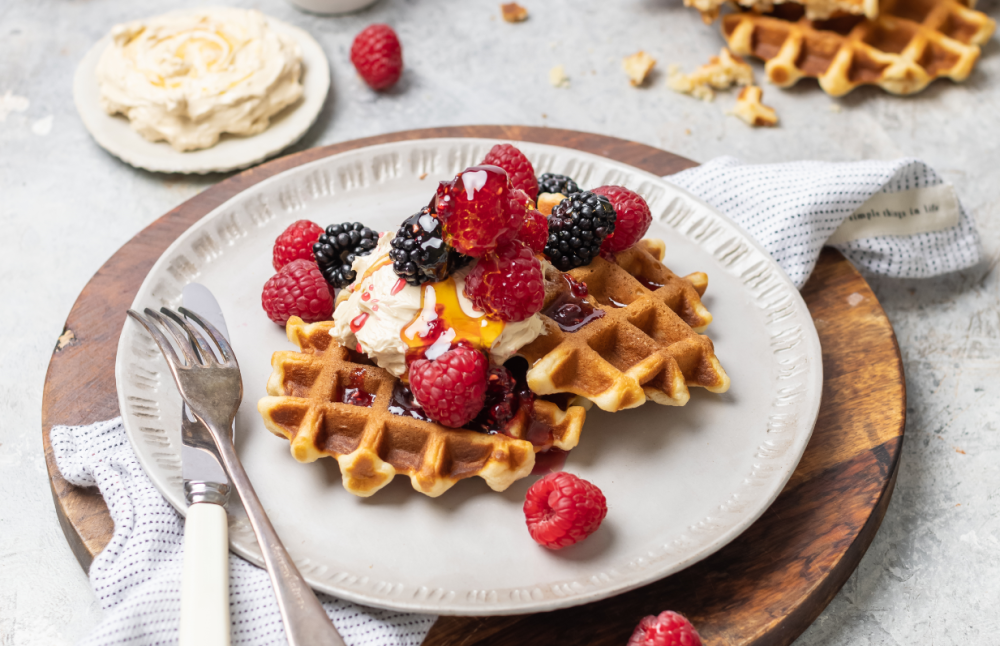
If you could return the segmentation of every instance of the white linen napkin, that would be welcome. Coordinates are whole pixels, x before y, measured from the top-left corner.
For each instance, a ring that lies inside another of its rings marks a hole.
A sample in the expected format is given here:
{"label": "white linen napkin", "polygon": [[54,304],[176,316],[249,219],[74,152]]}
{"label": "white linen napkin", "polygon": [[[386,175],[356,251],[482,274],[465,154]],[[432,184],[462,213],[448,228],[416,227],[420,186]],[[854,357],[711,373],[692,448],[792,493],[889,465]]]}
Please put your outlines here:
{"label": "white linen napkin", "polygon": [[[803,162],[747,166],[734,158],[724,157],[666,178],[725,212],[763,245],[800,288],[806,282],[825,243],[830,242],[862,270],[898,277],[927,277],[961,269],[978,263],[982,252],[974,224],[948,186],[925,163],[911,159],[843,163]],[[89,646],[174,643],[178,636],[183,535],[183,519],[159,494],[141,468],[126,437],[120,418],[87,426],[52,428],[51,439],[57,464],[64,477],[76,486],[97,486],[107,502],[116,528],[111,543],[94,561],[89,573],[106,615],[93,634],[82,643]],[[266,572],[232,553],[230,557],[232,637],[234,645],[285,644],[282,623]],[[377,610],[319,595],[328,613],[349,646],[415,646],[421,643],[437,617]]]}
{"label": "white linen napkin", "polygon": [[[107,548],[94,559],[88,576],[106,614],[96,629],[82,644],[88,646],[175,644],[178,640],[184,521],[154,487],[137,460],[119,418],[86,426],[51,428],[50,438],[57,465],[66,480],[77,487],[97,486],[108,505],[116,529]],[[277,645],[286,643],[282,621],[266,571],[231,553],[229,557],[231,633],[232,645]],[[435,621],[435,616],[378,610],[318,594],[322,604],[348,646],[419,646]]]}

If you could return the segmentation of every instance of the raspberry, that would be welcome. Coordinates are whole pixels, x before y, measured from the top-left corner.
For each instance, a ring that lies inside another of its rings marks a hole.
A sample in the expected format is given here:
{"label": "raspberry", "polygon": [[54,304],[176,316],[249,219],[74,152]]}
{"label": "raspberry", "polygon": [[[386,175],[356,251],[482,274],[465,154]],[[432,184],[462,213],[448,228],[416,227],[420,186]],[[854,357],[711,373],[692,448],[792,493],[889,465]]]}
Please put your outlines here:
{"label": "raspberry", "polygon": [[529,209],[526,213],[523,221],[517,235],[517,240],[522,242],[531,249],[534,253],[538,254],[542,253],[548,238],[548,221],[546,217],[537,210]]}
{"label": "raspberry", "polygon": [[293,223],[280,234],[276,240],[273,249],[273,267],[277,271],[294,260],[300,259],[313,260],[312,246],[323,232],[322,228],[309,220],[300,220]]}
{"label": "raspberry", "polygon": [[510,188],[508,192],[508,222],[511,228],[507,229],[496,239],[496,247],[505,246],[518,237],[519,230],[523,225],[526,214],[529,209],[534,209],[534,202],[523,190]]}
{"label": "raspberry", "polygon": [[603,186],[592,191],[594,194],[606,196],[612,203],[616,216],[614,231],[605,239],[601,246],[601,251],[620,252],[631,247],[643,237],[648,229],[652,219],[651,213],[647,203],[640,195],[626,188],[619,186]]}
{"label": "raspberry", "polygon": [[315,262],[298,258],[283,267],[265,283],[262,295],[262,306],[271,320],[283,326],[291,316],[297,316],[308,322],[315,322],[329,319],[333,311],[333,300],[326,281]]}
{"label": "raspberry", "polygon": [[651,615],[645,617],[640,621],[628,642],[627,646],[702,646],[702,641],[699,635],[690,622],[683,616],[672,611],[665,611],[656,616]]}
{"label": "raspberry", "polygon": [[494,249],[500,241],[510,235],[511,230],[516,232],[520,225],[511,209],[507,175],[500,167],[488,165],[467,168],[450,181],[440,183],[434,201],[436,214],[443,224],[444,240],[462,254],[477,258]]}
{"label": "raspberry", "polygon": [[411,363],[409,374],[410,386],[417,402],[432,419],[445,426],[459,428],[471,421],[483,407],[487,386],[487,373],[488,363],[484,354],[464,344],[459,344],[433,360],[419,359]]}
{"label": "raspberry", "polygon": [[403,69],[402,48],[396,33],[386,24],[374,24],[367,27],[356,36],[351,47],[351,60],[363,80],[374,90],[384,90],[395,84],[399,79]]}
{"label": "raspberry", "polygon": [[523,508],[529,532],[536,542],[549,549],[560,549],[576,543],[596,531],[607,513],[606,498],[596,486],[570,473],[556,472],[545,476],[533,484],[528,490]]}
{"label": "raspberry", "polygon": [[519,242],[515,241],[481,258],[466,278],[464,291],[466,296],[481,310],[506,322],[523,321],[542,309],[545,293],[540,262],[534,256],[530,248]]}
{"label": "raspberry", "polygon": [[538,183],[534,173],[533,166],[520,150],[509,144],[497,144],[489,152],[484,159],[483,164],[498,166],[507,172],[511,186],[516,189],[522,189],[531,200],[537,199],[538,191]]}

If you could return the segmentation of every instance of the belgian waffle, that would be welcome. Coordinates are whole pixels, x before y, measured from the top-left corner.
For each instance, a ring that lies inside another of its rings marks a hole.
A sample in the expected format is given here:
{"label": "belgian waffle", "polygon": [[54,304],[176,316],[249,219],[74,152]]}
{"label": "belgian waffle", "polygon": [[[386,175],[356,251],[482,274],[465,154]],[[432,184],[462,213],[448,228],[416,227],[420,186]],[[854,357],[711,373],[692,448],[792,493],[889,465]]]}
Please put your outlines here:
{"label": "belgian waffle", "polygon": [[567,272],[575,281],[586,284],[589,294],[585,299],[592,307],[603,310],[603,315],[570,332],[565,330],[546,314],[570,287],[554,269],[547,276],[546,308],[542,312],[547,332],[519,351],[529,361],[528,385],[536,394],[571,393],[587,398],[601,408],[612,412],[639,406],[648,399],[664,405],[684,405],[689,400],[689,386],[702,386],[713,392],[726,392],[731,381],[715,356],[712,340],[700,334],[713,319],[700,299],[707,286],[707,275],[698,272],[681,279],[661,263],[665,247],[661,241],[645,240],[617,256],[617,265],[598,257],[588,265]]}
{"label": "belgian waffle", "polygon": [[[339,463],[345,488],[355,495],[368,497],[390,482],[396,474],[408,475],[415,490],[436,498],[462,478],[481,476],[492,489],[503,492],[513,482],[530,474],[534,464],[535,446],[527,440],[530,425],[522,414],[505,431],[513,436],[449,428],[410,416],[394,414],[389,409],[398,379],[336,343],[329,334],[333,322],[307,324],[293,316],[286,325],[286,335],[301,351],[277,351],[272,356],[272,373],[267,385],[268,396],[260,400],[257,407],[269,431],[290,440],[292,456],[300,462],[311,462],[323,456],[333,456]],[[583,407],[571,406],[565,412],[552,402],[535,400],[535,420],[551,428],[554,446],[567,451],[577,445],[585,414]],[[375,398],[370,407],[341,403],[343,388],[359,382]]]}
{"label": "belgian waffle", "polygon": [[832,96],[842,96],[860,85],[875,84],[892,93],[904,95],[920,91],[936,78],[945,77],[961,82],[969,75],[980,54],[979,46],[989,39],[995,28],[995,21],[955,0],[883,0],[878,18],[870,19],[853,16],[817,21],[804,17],[801,6],[784,5],[769,16],[748,13],[730,14],[723,18],[722,29],[730,47],[737,54],[754,56],[766,61],[765,70],[770,81],[782,87],[791,86],[803,77],[817,78],[822,88]]}
{"label": "belgian waffle", "polygon": [[[875,19],[879,14],[879,0],[800,0],[807,18],[815,20],[827,19],[835,15],[863,15]],[[732,2],[740,7],[760,13],[768,13],[772,11],[775,5],[783,4],[787,0],[684,0],[685,6],[693,7],[701,13],[703,21],[707,24],[713,22],[718,15],[722,6]]]}

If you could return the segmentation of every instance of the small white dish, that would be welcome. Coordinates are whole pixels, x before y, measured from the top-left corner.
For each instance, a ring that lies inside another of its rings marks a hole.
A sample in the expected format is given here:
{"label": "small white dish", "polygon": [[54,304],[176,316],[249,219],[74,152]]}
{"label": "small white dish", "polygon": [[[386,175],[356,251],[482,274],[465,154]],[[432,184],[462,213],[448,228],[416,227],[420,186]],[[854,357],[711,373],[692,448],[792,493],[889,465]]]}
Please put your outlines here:
{"label": "small white dish", "polygon": [[[799,462],[817,418],[822,388],[822,356],[814,323],[798,291],[771,257],[737,225],[710,206],[660,178],[625,164],[576,150],[531,143],[517,143],[538,171],[573,176],[581,186],[624,185],[646,197],[654,217],[648,235],[666,242],[666,264],[680,275],[703,270],[710,278],[704,302],[715,318],[706,331],[733,383],[721,396],[695,388],[686,407],[651,404],[613,414],[591,408],[577,448],[570,452],[565,469],[601,487],[610,509],[601,529],[580,544],[554,553],[535,544],[528,534],[522,509],[526,489],[537,477],[527,477],[498,494],[477,477],[462,481],[438,498],[424,497],[402,476],[370,498],[358,498],[344,490],[337,461],[328,458],[304,465],[291,458],[288,441],[267,431],[256,408],[271,373],[271,353],[292,348],[282,328],[269,321],[261,306],[261,287],[272,274],[271,255],[274,240],[293,220],[310,219],[323,225],[358,220],[380,231],[394,229],[428,200],[438,182],[483,159],[495,140],[452,138],[398,142],[354,150],[289,169],[242,191],[190,227],[157,260],[137,293],[133,308],[177,307],[184,285],[196,281],[213,290],[224,313],[242,372],[244,396],[236,421],[236,448],[275,527],[308,582],[317,590],[364,604],[399,610],[460,615],[494,615],[544,611],[600,600],[662,578],[707,557],[743,532],[776,498]],[[185,508],[180,460],[180,399],[160,354],[146,332],[128,322],[122,331],[115,365],[119,404],[127,434],[153,484],[182,514]],[[234,511],[229,534],[233,551],[259,564],[262,558],[247,521]]]}
{"label": "small white dish", "polygon": [[316,120],[324,104],[330,88],[330,71],[326,56],[319,44],[305,31],[268,16],[268,22],[277,32],[294,38],[303,52],[303,98],[272,117],[269,128],[254,136],[236,136],[225,134],[216,145],[209,148],[184,152],[177,151],[164,141],[150,142],[132,129],[128,119],[122,115],[108,115],[100,105],[100,92],[95,70],[101,55],[111,40],[107,35],[93,46],[79,63],[74,78],[73,92],[74,102],[86,128],[101,147],[133,166],[156,172],[196,174],[231,171],[248,167],[265,160],[298,141]]}
{"label": "small white dish", "polygon": [[298,8],[311,13],[329,15],[347,13],[359,10],[373,4],[377,0],[288,0],[289,3]]}

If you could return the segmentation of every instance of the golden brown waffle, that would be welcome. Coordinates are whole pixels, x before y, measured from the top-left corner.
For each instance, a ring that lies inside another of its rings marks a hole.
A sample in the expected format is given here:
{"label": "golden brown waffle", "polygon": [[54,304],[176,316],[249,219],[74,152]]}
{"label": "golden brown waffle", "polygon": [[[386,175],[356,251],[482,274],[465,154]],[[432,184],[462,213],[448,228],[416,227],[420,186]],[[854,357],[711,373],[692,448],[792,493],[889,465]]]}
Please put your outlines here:
{"label": "golden brown waffle", "polygon": [[[799,3],[803,6],[806,17],[813,20],[827,19],[835,15],[863,15],[875,19],[879,14],[879,0],[803,0]],[[685,6],[693,7],[701,13],[703,21],[707,24],[713,22],[724,5],[731,4],[760,13],[770,13],[776,5],[784,4],[787,0],[684,0]]]}
{"label": "golden brown waffle", "polygon": [[[272,359],[273,371],[267,385],[268,396],[260,400],[257,407],[269,431],[290,440],[292,456],[300,462],[311,462],[323,456],[333,456],[339,463],[345,488],[357,496],[370,496],[391,481],[396,474],[408,475],[415,490],[436,498],[462,478],[481,476],[493,490],[502,491],[515,481],[529,475],[534,465],[535,446],[526,439],[531,428],[522,415],[506,430],[515,437],[450,428],[388,411],[398,379],[334,342],[329,333],[333,322],[307,324],[293,316],[285,327],[288,338],[302,350],[274,352]],[[554,446],[567,451],[576,446],[585,416],[584,408],[573,406],[564,411],[548,401],[535,401],[535,420],[551,428]],[[375,395],[371,408],[342,403],[340,395],[352,380],[352,376],[360,376],[364,390]]]}
{"label": "golden brown waffle", "polygon": [[765,70],[770,81],[782,87],[791,86],[803,77],[817,78],[822,88],[831,95],[840,96],[863,84],[877,85],[892,93],[904,95],[920,91],[936,78],[945,77],[961,82],[968,76],[980,54],[979,46],[988,40],[995,28],[995,20],[954,0],[884,0],[877,19],[846,17],[817,22],[803,17],[801,8],[785,5],[771,17],[750,13],[730,14],[723,18],[723,32],[732,50],[737,54],[754,56],[766,61]]}
{"label": "golden brown waffle", "polygon": [[[605,312],[603,317],[590,321],[575,331],[564,331],[554,320],[543,314],[547,332],[519,351],[529,362],[528,384],[536,394],[571,393],[587,398],[603,409],[612,412],[639,406],[649,399],[664,405],[684,405],[689,400],[689,386],[702,386],[713,392],[725,392],[729,386],[729,378],[716,357],[712,341],[701,333],[713,318],[699,300],[707,285],[706,274],[697,273],[684,278],[678,277],[661,263],[665,247],[661,241],[643,240],[634,247],[617,255],[617,265],[596,257],[589,265],[568,271],[573,280],[587,284],[587,303]],[[546,308],[570,288],[557,271],[552,270],[547,277]]]}

